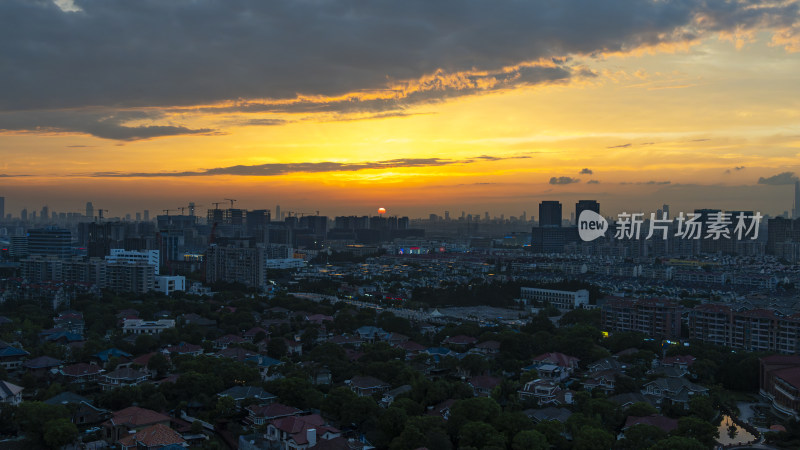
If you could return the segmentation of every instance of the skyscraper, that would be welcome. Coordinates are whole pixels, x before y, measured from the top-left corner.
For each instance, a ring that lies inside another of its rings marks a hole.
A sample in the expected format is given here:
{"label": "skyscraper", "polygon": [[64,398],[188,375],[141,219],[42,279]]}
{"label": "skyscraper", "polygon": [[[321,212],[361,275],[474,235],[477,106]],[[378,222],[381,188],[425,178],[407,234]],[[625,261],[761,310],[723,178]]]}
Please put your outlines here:
{"label": "skyscraper", "polygon": [[281,211],[280,205],[276,205],[276,219],[277,221],[281,221],[282,220]]}
{"label": "skyscraper", "polygon": [[5,211],[4,207],[5,201],[5,197],[0,197],[0,220],[5,218]]}
{"label": "skyscraper", "polygon": [[800,218],[800,180],[795,181],[794,207],[794,218]]}
{"label": "skyscraper", "polygon": [[86,203],[86,218],[91,219],[93,219],[94,215],[94,210],[92,202],[91,201]]}
{"label": "skyscraper", "polygon": [[539,205],[539,227],[561,227],[562,215],[562,206],[560,202],[556,201],[542,201]]}
{"label": "skyscraper", "polygon": [[576,203],[575,210],[575,216],[576,220],[580,220],[580,214],[585,210],[590,210],[598,214],[600,213],[600,209],[598,201],[593,200],[580,200]]}

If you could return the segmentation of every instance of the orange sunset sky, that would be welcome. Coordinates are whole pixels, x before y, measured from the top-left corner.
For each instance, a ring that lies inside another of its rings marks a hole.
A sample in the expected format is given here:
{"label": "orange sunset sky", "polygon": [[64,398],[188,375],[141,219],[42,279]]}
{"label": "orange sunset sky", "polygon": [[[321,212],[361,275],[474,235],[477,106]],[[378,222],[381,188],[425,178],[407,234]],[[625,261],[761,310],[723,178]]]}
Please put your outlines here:
{"label": "orange sunset sky", "polygon": [[343,214],[371,214],[382,205],[392,214],[420,217],[444,211],[536,216],[540,200],[598,199],[605,215],[625,210],[651,212],[668,202],[674,211],[702,208],[750,209],[773,215],[792,209],[794,174],[800,174],[800,6],[796,1],[484,1],[170,0],[93,0],[55,1],[4,0],[0,5],[0,194],[6,197],[6,212],[18,216],[21,208],[81,212],[87,200],[117,216],[142,210],[175,209],[192,201],[207,207],[226,198],[238,199],[237,207]]}

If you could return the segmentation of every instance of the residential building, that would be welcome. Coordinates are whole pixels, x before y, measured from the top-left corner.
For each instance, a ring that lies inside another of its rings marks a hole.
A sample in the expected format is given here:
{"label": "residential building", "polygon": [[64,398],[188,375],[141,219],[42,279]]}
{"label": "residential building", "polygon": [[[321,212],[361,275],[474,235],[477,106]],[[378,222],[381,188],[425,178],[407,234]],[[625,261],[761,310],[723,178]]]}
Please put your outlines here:
{"label": "residential building", "polygon": [[347,383],[352,391],[361,396],[370,396],[377,393],[381,393],[390,389],[391,386],[387,383],[379,379],[368,376],[356,376],[347,381]]}
{"label": "residential building", "polygon": [[123,368],[118,368],[113,371],[100,376],[100,384],[104,391],[127,386],[136,386],[146,381],[150,377],[148,372],[135,369],[128,367],[121,367]]}
{"label": "residential building", "polygon": [[679,339],[681,335],[681,305],[674,301],[670,300],[654,298],[635,298],[607,297],[601,308],[601,322],[604,329],[608,331],[625,332],[638,332],[654,338]]}
{"label": "residential building", "polygon": [[774,355],[760,358],[759,384],[761,396],[767,399],[771,404],[773,409],[783,416],[796,420],[800,419],[800,356],[794,355]]}
{"label": "residential building", "polygon": [[0,404],[20,405],[22,398],[22,391],[24,390],[22,387],[0,379]]}
{"label": "residential building", "polygon": [[673,404],[681,404],[686,409],[688,409],[688,404],[693,396],[703,395],[707,395],[708,389],[689,381],[682,377],[668,377],[657,379],[644,385],[644,389],[640,392],[656,404],[663,404],[667,401]]}
{"label": "residential building", "polygon": [[147,321],[139,319],[125,319],[123,323],[123,332],[126,334],[134,334],[138,335],[143,334],[155,335],[160,334],[163,330],[175,328],[175,319],[162,319],[155,321]]}
{"label": "residential building", "polygon": [[589,294],[588,290],[566,291],[527,287],[521,287],[521,298],[525,300],[528,305],[535,302],[549,304],[554,306],[561,310],[569,310],[585,308],[589,305]]}

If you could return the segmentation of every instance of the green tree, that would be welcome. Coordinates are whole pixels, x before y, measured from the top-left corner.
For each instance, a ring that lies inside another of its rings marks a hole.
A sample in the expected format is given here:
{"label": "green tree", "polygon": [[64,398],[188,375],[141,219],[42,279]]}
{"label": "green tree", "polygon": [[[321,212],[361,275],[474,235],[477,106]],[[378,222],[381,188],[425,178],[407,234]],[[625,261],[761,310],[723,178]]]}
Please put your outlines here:
{"label": "green tree", "polygon": [[700,418],[691,416],[681,417],[678,421],[678,427],[675,431],[676,435],[695,439],[708,448],[712,447],[716,444],[716,440],[719,436],[718,429],[712,424]]}
{"label": "green tree", "polygon": [[580,430],[575,437],[573,449],[576,450],[608,450],[613,446],[615,439],[614,435],[600,428],[587,427]]}
{"label": "green tree", "polygon": [[147,364],[147,368],[152,371],[156,372],[158,377],[164,377],[169,370],[170,365],[165,355],[159,352],[153,355],[150,359]]}
{"label": "green tree", "polygon": [[717,416],[717,412],[713,405],[712,400],[707,396],[695,396],[689,400],[689,410],[690,414],[706,421],[710,422]]}
{"label": "green tree", "polygon": [[651,425],[639,424],[626,429],[624,433],[625,437],[617,442],[615,446],[615,450],[636,450],[648,448],[666,437],[666,433],[657,427]]}
{"label": "green tree", "polygon": [[652,446],[647,450],[706,450],[711,447],[705,447],[702,443],[695,439],[679,436],[672,436],[663,440],[661,440]]}
{"label": "green tree", "polygon": [[274,358],[279,359],[287,355],[288,351],[288,347],[283,339],[279,337],[271,339],[267,345],[267,352],[270,357]]}
{"label": "green tree", "polygon": [[505,448],[506,441],[504,436],[487,423],[471,421],[463,425],[460,430],[458,437],[458,441],[459,447],[474,447],[480,449],[487,447],[496,447]]}
{"label": "green tree", "polygon": [[635,402],[625,411],[628,416],[640,417],[644,417],[658,413],[658,411],[655,407],[648,403],[644,402]]}
{"label": "green tree", "polygon": [[53,420],[46,422],[43,431],[43,440],[48,448],[57,449],[74,442],[78,439],[79,435],[77,428],[70,420],[63,418]]}
{"label": "green tree", "polygon": [[451,437],[457,437],[460,435],[461,427],[468,422],[472,421],[477,422],[489,423],[500,414],[501,409],[497,402],[490,398],[477,397],[458,401],[453,404],[450,410],[450,414],[447,425],[448,431]]}
{"label": "green tree", "polygon": [[549,450],[550,446],[544,434],[534,430],[523,430],[515,435],[512,442],[512,450]]}

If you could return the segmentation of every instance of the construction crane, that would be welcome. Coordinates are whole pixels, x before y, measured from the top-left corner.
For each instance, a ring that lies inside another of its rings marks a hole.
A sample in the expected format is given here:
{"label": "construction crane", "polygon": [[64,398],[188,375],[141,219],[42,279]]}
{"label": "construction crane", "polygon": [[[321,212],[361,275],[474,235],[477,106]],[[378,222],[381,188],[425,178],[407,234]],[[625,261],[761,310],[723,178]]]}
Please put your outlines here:
{"label": "construction crane", "polygon": [[293,213],[296,218],[298,215],[302,218],[305,215],[319,215],[319,211],[311,212],[304,212],[286,211],[287,217],[292,217]]}
{"label": "construction crane", "polygon": [[205,206],[203,205],[198,205],[193,202],[190,202],[188,205],[189,212],[190,216],[195,216],[195,208],[201,206]]}
{"label": "construction crane", "polygon": [[172,209],[163,209],[162,211],[166,213],[167,216],[169,216],[169,212],[172,211],[176,211]]}
{"label": "construction crane", "polygon": [[187,209],[187,207],[178,207],[177,210],[178,208],[181,212],[181,216],[185,215],[184,214],[185,209]]}
{"label": "construction crane", "polygon": [[214,205],[215,209],[219,209],[219,204],[223,203],[225,202],[212,202],[210,203]]}
{"label": "construction crane", "polygon": [[232,210],[234,206],[234,202],[238,201],[236,199],[226,198],[223,200],[230,201],[230,206]]}
{"label": "construction crane", "polygon": [[103,213],[106,212],[110,212],[110,210],[106,209],[97,209],[98,213],[98,220],[101,221],[103,220]]}

